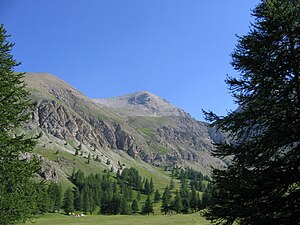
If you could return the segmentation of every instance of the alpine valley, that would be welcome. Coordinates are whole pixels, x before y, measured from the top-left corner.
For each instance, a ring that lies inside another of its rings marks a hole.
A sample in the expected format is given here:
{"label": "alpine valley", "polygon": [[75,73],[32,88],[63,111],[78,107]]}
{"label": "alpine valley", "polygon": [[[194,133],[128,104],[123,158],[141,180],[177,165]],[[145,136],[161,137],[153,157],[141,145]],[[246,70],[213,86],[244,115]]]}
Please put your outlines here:
{"label": "alpine valley", "polygon": [[52,75],[44,73],[27,73],[24,78],[32,100],[37,103],[30,122],[23,127],[28,134],[42,134],[34,154],[29,154],[25,157],[39,156],[43,163],[40,175],[46,179],[64,182],[68,182],[68,178],[74,169],[80,169],[87,172],[95,172],[106,169],[114,172],[125,167],[135,167],[145,176],[157,175],[156,180],[169,180],[171,178],[161,171],[175,166],[185,168],[189,167],[208,176],[212,167],[225,167],[226,163],[212,156],[211,152],[214,148],[213,143],[226,140],[222,134],[209,127],[207,123],[198,121],[183,110],[174,106],[167,101],[147,91],[143,91],[107,99],[90,99],[62,80]]}

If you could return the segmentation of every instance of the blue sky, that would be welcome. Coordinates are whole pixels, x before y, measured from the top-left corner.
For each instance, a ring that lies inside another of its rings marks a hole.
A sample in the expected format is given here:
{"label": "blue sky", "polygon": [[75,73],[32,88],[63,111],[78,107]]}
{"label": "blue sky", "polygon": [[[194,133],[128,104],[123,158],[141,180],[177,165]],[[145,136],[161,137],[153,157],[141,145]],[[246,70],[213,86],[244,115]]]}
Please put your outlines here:
{"label": "blue sky", "polygon": [[146,90],[154,93],[186,111],[199,120],[203,120],[201,109],[211,110],[220,115],[225,115],[228,110],[232,110],[236,108],[224,82],[226,75],[238,76],[230,65],[230,54],[233,50],[237,40],[236,35],[242,35],[248,32],[251,19],[251,10],[260,2],[256,0],[212,0],[206,1],[194,0],[24,0],[0,0],[0,23],[4,25],[8,33],[12,35],[10,40],[16,43],[13,52],[14,58],[23,63],[17,70],[20,71],[52,73],[75,87],[88,96],[94,98],[103,98],[117,96],[137,91]]}

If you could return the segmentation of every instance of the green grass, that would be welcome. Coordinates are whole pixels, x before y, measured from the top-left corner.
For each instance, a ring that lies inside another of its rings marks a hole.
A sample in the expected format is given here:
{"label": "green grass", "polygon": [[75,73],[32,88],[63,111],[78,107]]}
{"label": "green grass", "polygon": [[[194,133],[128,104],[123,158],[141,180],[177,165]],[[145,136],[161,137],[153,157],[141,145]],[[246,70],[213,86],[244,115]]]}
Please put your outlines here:
{"label": "green grass", "polygon": [[62,150],[57,153],[59,154],[56,154],[56,150],[52,149],[39,147],[35,149],[35,152],[42,155],[49,160],[56,162],[59,159],[66,161],[65,162],[63,166],[63,169],[67,171],[70,176],[74,166],[77,170],[82,170],[83,172],[87,174],[94,173],[101,173],[102,170],[108,168],[104,165],[105,161],[100,163],[93,160],[90,161],[90,164],[87,164],[87,159],[81,156],[74,156],[73,154],[66,152]]}
{"label": "green grass", "polygon": [[[133,116],[128,118],[130,124],[132,124],[136,127],[140,129],[144,129],[147,128],[152,130],[148,130],[149,131],[155,131],[157,128],[162,126],[163,125],[167,125],[168,123],[168,119],[164,117],[151,117],[137,116]],[[147,132],[147,130],[146,130],[142,130],[145,131]]]}
{"label": "green grass", "polygon": [[159,146],[154,147],[155,152],[157,152],[159,154],[165,154],[170,151],[168,148],[158,145]]}
{"label": "green grass", "polygon": [[153,139],[153,137],[154,139],[156,134],[155,133],[155,129],[150,127],[142,127],[144,128],[140,128],[141,133],[142,132],[149,137]]}
{"label": "green grass", "polygon": [[44,215],[37,219],[34,219],[33,222],[26,222],[25,225],[47,225],[51,224],[60,225],[72,224],[77,225],[123,225],[183,225],[207,225],[211,224],[198,214],[200,213],[193,214],[189,214],[171,215],[136,215],[114,215],[110,216],[100,215],[88,215],[85,217],[78,218],[76,217],[59,214],[48,214]]}
{"label": "green grass", "polygon": [[124,152],[121,156],[120,161],[125,164],[127,168],[131,167],[135,167],[139,172],[139,174],[143,177],[150,179],[152,178],[154,183],[155,189],[163,190],[167,185],[169,185],[171,179],[170,175],[163,170],[163,168],[156,167],[145,162],[139,159],[134,159],[129,156],[125,153]]}
{"label": "green grass", "polygon": [[[34,152],[39,154],[43,156],[54,163],[53,165],[68,175],[71,175],[73,168],[77,170],[81,170],[87,175],[91,173],[102,173],[104,169],[109,170],[111,166],[107,166],[105,161],[97,162],[93,160],[90,161],[90,164],[87,164],[87,159],[81,156],[74,156],[74,154],[61,150],[56,154],[57,149],[48,147],[37,147]],[[117,154],[111,151],[109,151],[104,153],[108,158],[115,161],[115,162],[119,161],[125,164],[127,168],[132,167],[137,168],[141,176],[148,179],[152,178],[155,186],[155,189],[159,189],[161,192],[170,182],[170,174],[169,174],[161,168],[150,165],[139,159],[134,159],[126,154],[125,152],[118,152],[121,154]],[[60,183],[64,183],[64,187],[70,186],[71,184],[68,180],[61,176],[60,177]],[[67,148],[72,149],[72,148],[69,142]],[[58,159],[62,161],[63,165],[57,162]]]}

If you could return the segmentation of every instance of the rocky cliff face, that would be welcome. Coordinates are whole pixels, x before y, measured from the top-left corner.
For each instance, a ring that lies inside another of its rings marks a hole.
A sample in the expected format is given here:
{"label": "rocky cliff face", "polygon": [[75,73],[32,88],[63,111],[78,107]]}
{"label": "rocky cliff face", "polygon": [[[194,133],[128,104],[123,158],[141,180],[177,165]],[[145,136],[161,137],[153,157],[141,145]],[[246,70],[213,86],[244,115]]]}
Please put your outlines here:
{"label": "rocky cliff face", "polygon": [[66,107],[53,100],[39,100],[36,109],[33,113],[33,123],[39,127],[45,132],[52,135],[57,138],[64,140],[75,140],[78,142],[103,147],[105,146],[111,149],[127,150],[133,143],[133,137],[124,131],[120,125],[115,123],[108,123],[101,119],[93,117],[89,115],[79,115]]}
{"label": "rocky cliff face", "polygon": [[[223,162],[211,156],[210,152],[213,148],[211,136],[209,129],[205,123],[199,122],[192,118],[187,113],[155,95],[148,92],[140,92],[112,99],[92,100],[61,80],[49,74],[26,74],[25,81],[33,99],[38,103],[31,122],[26,128],[31,130],[40,129],[51,141],[73,143],[73,148],[64,149],[74,154],[77,148],[85,148],[85,154],[102,155],[108,151],[124,151],[134,158],[138,158],[155,165],[161,166],[174,164],[193,167],[207,173],[211,166],[217,167],[224,166]],[[63,150],[64,146],[60,145]]]}

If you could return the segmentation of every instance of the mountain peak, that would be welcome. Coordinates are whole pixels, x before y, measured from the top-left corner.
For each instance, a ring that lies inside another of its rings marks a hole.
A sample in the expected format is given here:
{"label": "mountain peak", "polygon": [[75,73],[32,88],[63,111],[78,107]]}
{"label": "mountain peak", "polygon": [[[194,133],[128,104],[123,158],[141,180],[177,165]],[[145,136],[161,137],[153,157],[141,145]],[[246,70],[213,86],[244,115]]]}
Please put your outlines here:
{"label": "mountain peak", "polygon": [[123,96],[123,97],[127,98],[128,104],[133,105],[149,105],[154,102],[162,102],[169,103],[169,102],[150,92],[146,91],[141,91],[137,92]]}
{"label": "mountain peak", "polygon": [[152,93],[148,91],[141,91],[117,97],[102,99],[94,99],[95,102],[103,105],[119,113],[124,115],[135,116],[150,116],[154,117],[171,116],[188,116],[188,114],[181,109],[176,107],[167,101]]}

